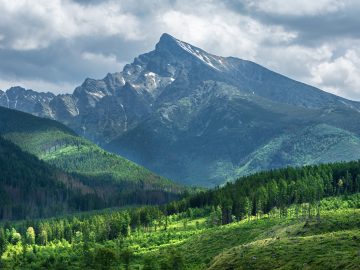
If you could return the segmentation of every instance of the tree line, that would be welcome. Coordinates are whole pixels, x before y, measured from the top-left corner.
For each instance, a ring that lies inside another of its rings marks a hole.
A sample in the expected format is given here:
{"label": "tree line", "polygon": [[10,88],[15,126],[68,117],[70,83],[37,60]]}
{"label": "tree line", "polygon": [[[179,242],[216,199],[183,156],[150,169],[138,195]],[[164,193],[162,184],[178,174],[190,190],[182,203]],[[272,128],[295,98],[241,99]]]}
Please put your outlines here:
{"label": "tree line", "polygon": [[[151,228],[156,229],[156,227],[166,229],[167,217],[173,214],[179,214],[186,218],[196,215],[210,215],[216,224],[226,224],[253,216],[259,216],[266,214],[277,213],[281,216],[286,216],[290,205],[296,205],[294,215],[302,214],[305,205],[309,214],[318,209],[318,203],[322,198],[337,195],[351,194],[360,192],[360,161],[309,166],[297,168],[292,167],[254,174],[228,183],[222,187],[189,195],[183,199],[170,202],[163,205],[138,207],[127,210],[113,212],[105,214],[86,214],[43,220],[20,222],[15,229],[24,237],[28,228],[32,226],[37,237],[35,242],[40,244],[63,239],[72,242],[74,237],[78,232],[85,236],[89,229],[96,237],[94,241],[99,242],[113,239],[122,236],[126,237],[129,233],[140,227],[146,229]],[[7,232],[7,237],[10,242],[11,225],[2,229]],[[45,239],[40,240],[41,235],[46,235]]]}
{"label": "tree line", "polygon": [[67,173],[38,159],[37,157],[25,152],[16,145],[0,137],[0,220],[12,220],[28,218],[41,218],[81,211],[86,211],[106,208],[109,207],[117,207],[134,204],[139,205],[163,204],[171,200],[178,199],[181,195],[179,190],[167,190],[160,187],[144,188],[144,182],[138,181],[114,181],[113,176],[105,174],[95,175],[84,175],[77,173]]}
{"label": "tree line", "polygon": [[[312,208],[317,207],[319,202],[322,198],[331,196],[357,193],[360,192],[360,161],[353,161],[353,162],[316,165],[296,168],[291,167],[264,172],[257,173],[246,177],[241,178],[234,182],[230,182],[221,188],[219,187],[209,191],[199,193],[187,199],[184,203],[187,207],[200,207],[209,206],[220,207],[222,220],[222,224],[226,224],[231,222],[233,218],[240,220],[250,216],[255,216],[270,213],[275,208],[279,210],[280,215],[287,215],[287,207],[293,204],[297,205],[306,204],[310,213]],[[301,208],[296,208],[296,215]],[[184,207],[180,205],[177,207]]]}
{"label": "tree line", "polygon": [[[290,215],[310,218],[313,213],[319,218],[320,214],[319,201],[323,198],[336,195],[348,195],[360,192],[360,160],[351,162],[328,164],[296,168],[292,167],[254,174],[226,184],[222,187],[189,195],[185,198],[162,205],[137,207],[120,210],[110,210],[97,213],[86,213],[49,219],[27,220],[15,223],[6,222],[0,225],[0,254],[5,251],[8,245],[23,245],[25,254],[30,247],[45,246],[55,242],[64,241],[81,249],[80,254],[84,255],[84,265],[99,262],[103,265],[108,263],[115,258],[114,251],[106,248],[96,249],[96,244],[112,240],[119,245],[118,250],[122,251],[121,255],[125,263],[131,259],[131,252],[122,245],[122,240],[136,233],[160,230],[167,231],[169,222],[174,216],[183,221],[183,226],[186,227],[186,221],[195,217],[207,217],[207,226],[217,226],[230,223],[235,221],[267,215],[279,217],[284,217]],[[169,255],[164,263],[177,263],[180,259],[172,260],[179,255],[175,253]],[[86,262],[86,258],[92,258],[93,262]],[[150,259],[148,263],[150,268],[152,263]]]}

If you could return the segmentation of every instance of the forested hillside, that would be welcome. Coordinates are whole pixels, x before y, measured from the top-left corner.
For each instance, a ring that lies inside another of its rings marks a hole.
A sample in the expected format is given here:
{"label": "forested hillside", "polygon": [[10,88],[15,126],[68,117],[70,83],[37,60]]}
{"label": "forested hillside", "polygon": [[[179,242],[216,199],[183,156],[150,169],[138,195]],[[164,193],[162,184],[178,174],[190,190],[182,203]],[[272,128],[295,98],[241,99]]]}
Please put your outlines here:
{"label": "forested hillside", "polygon": [[97,209],[105,207],[105,201],[98,195],[94,189],[84,184],[84,180],[74,175],[67,174],[49,165],[32,155],[22,151],[19,147],[4,139],[0,135],[0,220],[41,217],[45,217],[63,214],[69,212]]}
{"label": "forested hillside", "polygon": [[52,120],[36,117],[29,114],[3,108],[0,108],[0,132],[4,137],[18,145],[24,150],[31,153],[48,162],[66,171],[95,176],[100,176],[116,182],[127,182],[156,188],[173,189],[180,189],[180,186],[174,184],[170,181],[156,175],[144,168],[117,155],[108,153],[85,139],[76,135],[73,131],[61,124]]}
{"label": "forested hillside", "polygon": [[[153,173],[117,155],[108,153],[87,140],[76,135],[73,131],[56,121],[40,118],[24,113],[0,107],[0,135],[19,146],[28,156],[34,155],[43,160],[41,164],[59,172],[59,176],[51,179],[62,182],[62,175],[71,175],[76,178],[83,190],[90,190],[97,199],[89,199],[82,202],[87,206],[75,208],[75,210],[87,210],[134,204],[161,204],[177,198],[184,192],[185,188]],[[23,184],[36,175],[20,168],[9,169],[7,175],[1,174],[4,179],[9,176],[16,180],[19,174],[24,177],[16,185],[20,188],[26,190]],[[49,211],[45,213],[36,213],[22,209],[16,216],[4,213],[3,218],[7,219],[25,217],[49,216],[50,214],[65,213],[70,209],[65,208],[58,211]],[[39,174],[36,178],[37,183],[48,181]],[[21,205],[24,201],[19,193],[16,198]],[[9,158],[8,164],[17,163]],[[33,205],[42,208],[43,203]],[[54,205],[58,197],[54,196]],[[34,190],[39,186],[34,185]],[[62,198],[65,202],[68,198]],[[31,167],[30,163],[25,165]],[[12,208],[15,204],[11,203]]]}
{"label": "forested hillside", "polygon": [[[359,249],[360,203],[359,189],[360,162],[349,162],[299,168],[289,168],[261,173],[240,179],[223,187],[201,193],[161,206],[155,206],[82,214],[53,219],[18,222],[0,225],[0,249],[2,253],[1,261],[4,269],[21,269],[25,266],[36,269],[57,269],[65,267],[69,269],[117,269],[121,267],[128,269],[250,269],[296,269],[305,265],[310,269],[357,269],[360,259],[357,254]],[[334,247],[339,251],[334,254]]]}
{"label": "forested hillside", "polygon": [[[318,207],[318,202],[325,197],[343,194],[352,194],[360,192],[360,161],[353,161],[353,162],[316,165],[296,168],[291,167],[265,172],[258,173],[245,177],[239,179],[233,183],[228,183],[222,188],[199,193],[191,197],[186,202],[186,207],[221,206],[223,219],[222,220],[223,224],[230,223],[232,218],[241,219],[248,215],[260,215],[271,212],[272,209],[276,208],[286,215],[287,207],[292,204],[297,204],[308,203],[309,210]],[[296,211],[297,215],[301,209],[297,209]]]}

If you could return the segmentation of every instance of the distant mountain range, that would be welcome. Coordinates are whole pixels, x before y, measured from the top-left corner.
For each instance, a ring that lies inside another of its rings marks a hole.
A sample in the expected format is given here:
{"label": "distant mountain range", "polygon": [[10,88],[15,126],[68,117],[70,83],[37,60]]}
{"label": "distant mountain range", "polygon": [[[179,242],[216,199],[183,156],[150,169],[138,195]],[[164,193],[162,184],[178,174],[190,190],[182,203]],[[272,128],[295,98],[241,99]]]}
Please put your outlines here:
{"label": "distant mountain range", "polygon": [[159,174],[182,183],[209,186],[221,184],[236,177],[262,170],[288,166],[356,159],[360,159],[360,103],[342,98],[288,78],[252,62],[232,57],[222,57],[211,54],[164,33],[153,51],[138,56],[119,73],[109,74],[102,80],[88,79],[71,94],[57,95],[37,92],[16,87],[0,93],[0,105],[60,121],[80,134],[108,150],[118,153],[146,167]]}

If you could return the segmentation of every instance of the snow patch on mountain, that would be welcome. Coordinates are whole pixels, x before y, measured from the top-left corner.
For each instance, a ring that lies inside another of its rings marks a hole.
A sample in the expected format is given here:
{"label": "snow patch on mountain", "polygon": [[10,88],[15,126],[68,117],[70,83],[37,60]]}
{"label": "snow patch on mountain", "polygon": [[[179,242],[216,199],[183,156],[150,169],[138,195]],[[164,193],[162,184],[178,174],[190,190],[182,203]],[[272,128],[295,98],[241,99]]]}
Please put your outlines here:
{"label": "snow patch on mountain", "polygon": [[223,62],[220,58],[221,57],[216,57],[205,52],[199,49],[197,49],[189,44],[181,41],[177,39],[175,39],[176,43],[183,49],[192,55],[199,59],[206,64],[211,67],[219,71],[221,71],[221,70],[218,66],[218,64],[225,67],[224,63]]}
{"label": "snow patch on mountain", "polygon": [[10,101],[8,96],[6,92],[5,91],[5,95],[7,102],[7,108],[10,108]]}
{"label": "snow patch on mountain", "polygon": [[127,131],[127,127],[128,123],[127,124],[128,118],[126,112],[124,108],[123,104],[120,104],[121,107],[123,111],[124,115],[124,132]]}
{"label": "snow patch on mountain", "polygon": [[104,97],[106,95],[104,93],[100,92],[89,92],[90,95],[96,98],[100,99]]}

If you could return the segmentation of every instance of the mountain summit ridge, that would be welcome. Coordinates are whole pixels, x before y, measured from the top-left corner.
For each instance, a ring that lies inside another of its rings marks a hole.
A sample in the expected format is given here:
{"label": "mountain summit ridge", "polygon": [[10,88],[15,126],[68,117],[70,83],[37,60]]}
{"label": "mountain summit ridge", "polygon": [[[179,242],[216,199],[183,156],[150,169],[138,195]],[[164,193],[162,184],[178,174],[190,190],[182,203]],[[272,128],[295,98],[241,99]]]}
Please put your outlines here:
{"label": "mountain summit ridge", "polygon": [[[122,71],[108,74],[103,79],[97,80],[88,78],[70,94],[47,97],[45,93],[37,93],[34,99],[25,98],[26,102],[21,102],[17,99],[16,108],[39,116],[51,118],[66,124],[78,133],[110,150],[118,153],[158,173],[183,183],[207,185],[219,184],[234,177],[264,169],[268,169],[290,165],[300,165],[330,161],[346,160],[359,158],[357,151],[351,151],[346,155],[340,155],[340,146],[350,149],[358,146],[360,133],[360,103],[342,98],[274,72],[253,62],[233,57],[223,57],[214,55],[165,33],[160,38],[154,50],[135,57],[132,63],[125,65]],[[8,100],[7,92],[0,92],[0,106],[14,108],[15,100]],[[305,138],[310,144],[301,144],[297,138]],[[309,158],[296,160],[292,157],[299,157],[301,153]],[[316,142],[320,137],[327,143]],[[319,134],[321,128],[325,130],[323,134]],[[317,132],[305,132],[313,129]]]}
{"label": "mountain summit ridge", "polygon": [[[20,108],[18,109],[41,116],[64,121],[61,117],[56,116],[56,106],[50,104],[52,100],[57,100],[57,105],[62,104],[63,107],[69,107],[73,110],[72,117],[76,117],[81,109],[86,111],[90,107],[94,107],[103,97],[116,95],[127,83],[136,90],[148,92],[151,96],[158,95],[156,88],[163,88],[175,81],[177,76],[182,73],[175,69],[192,68],[185,64],[192,65],[203,64],[211,69],[215,72],[229,72],[225,75],[227,84],[237,77],[242,77],[252,75],[251,80],[256,81],[260,81],[264,79],[262,74],[255,74],[254,70],[258,68],[262,71],[259,73],[270,72],[277,75],[281,79],[289,79],[282,75],[267,69],[253,62],[233,57],[226,57],[216,56],[186,42],[182,41],[167,33],[163,33],[160,38],[153,51],[137,56],[131,64],[126,64],[121,72],[109,73],[102,79],[98,79],[86,78],[82,84],[74,89],[73,94],[65,94],[55,95],[49,92],[38,92],[17,86],[0,92],[0,106],[16,109],[16,97],[8,97],[8,94],[16,92],[21,99],[24,92],[28,92],[32,95],[33,103],[36,104],[36,108]],[[323,91],[317,88],[304,84],[302,85],[316,92],[321,91],[322,96],[327,101],[340,98],[341,102],[355,109],[360,109],[359,102],[348,100]],[[188,63],[178,66],[170,65],[171,61],[187,62],[182,57],[186,56],[196,61],[197,64],[192,63]],[[251,93],[253,91],[246,81],[242,86],[249,89],[242,89]],[[274,93],[256,93],[259,95],[268,98]],[[156,58],[160,57],[165,58],[166,63],[159,62]],[[290,79],[294,83],[303,84],[294,80]],[[310,106],[305,104],[294,104],[302,106]],[[217,76],[210,72],[210,76]],[[235,80],[235,84],[240,83]],[[68,101],[72,98],[72,102]],[[86,104],[82,103],[86,100]]]}
{"label": "mountain summit ridge", "polygon": [[229,68],[222,62],[227,60],[225,59],[227,58],[214,55],[207,52],[202,49],[180,40],[166,33],[164,33],[155,47],[155,51],[161,51],[166,50],[171,51],[171,50],[175,51],[179,51],[183,53],[187,54],[198,59],[203,63],[219,71]]}

